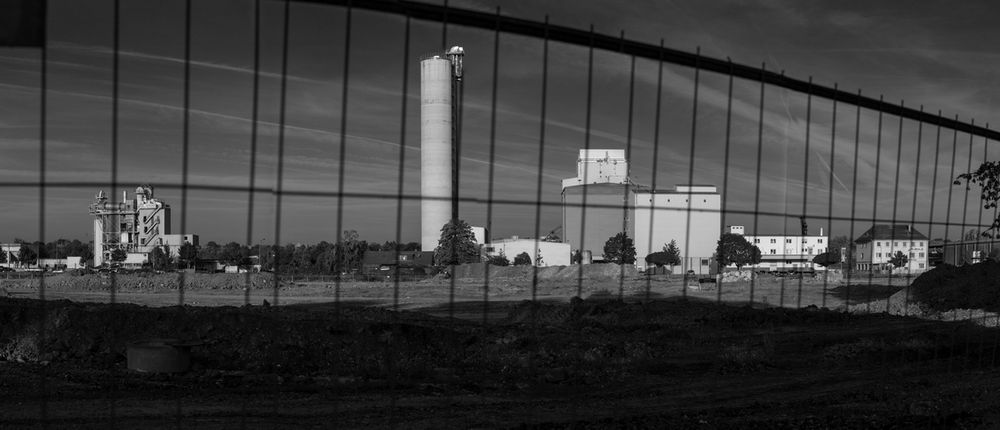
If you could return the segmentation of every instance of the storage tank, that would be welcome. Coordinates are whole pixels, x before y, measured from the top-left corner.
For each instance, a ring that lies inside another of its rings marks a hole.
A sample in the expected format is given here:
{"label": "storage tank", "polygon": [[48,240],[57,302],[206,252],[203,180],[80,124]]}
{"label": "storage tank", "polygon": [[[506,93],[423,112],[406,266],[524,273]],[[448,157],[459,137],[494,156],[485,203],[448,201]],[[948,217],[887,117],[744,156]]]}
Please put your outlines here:
{"label": "storage tank", "polygon": [[451,215],[452,181],[452,62],[440,55],[421,60],[421,251],[433,251],[437,246],[441,229],[449,220]]}

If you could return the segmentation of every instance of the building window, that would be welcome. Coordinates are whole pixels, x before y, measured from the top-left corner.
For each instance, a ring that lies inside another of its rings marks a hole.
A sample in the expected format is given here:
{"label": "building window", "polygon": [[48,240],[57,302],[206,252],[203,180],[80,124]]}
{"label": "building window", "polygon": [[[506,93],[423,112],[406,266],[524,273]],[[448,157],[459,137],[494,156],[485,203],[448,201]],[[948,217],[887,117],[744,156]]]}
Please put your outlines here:
{"label": "building window", "polygon": [[925,267],[924,263],[919,263],[919,267],[920,269],[924,269]]}
{"label": "building window", "polygon": [[770,249],[770,254],[774,255],[776,254],[776,250],[774,249]]}
{"label": "building window", "polygon": [[924,252],[920,252],[919,254],[919,258],[924,258],[925,256]]}
{"label": "building window", "polygon": [[882,253],[877,253],[877,258],[881,258],[882,257]]}
{"label": "building window", "polygon": [[909,252],[909,253],[908,257],[912,259],[913,257],[914,259],[914,254],[913,252]]}
{"label": "building window", "polygon": [[494,252],[494,247],[485,247],[485,252],[491,253],[489,252]]}
{"label": "building window", "polygon": [[820,237],[817,241],[818,244],[822,244],[823,243],[823,239],[821,238]]}
{"label": "building window", "polygon": [[755,238],[754,241],[754,243],[760,243],[760,239],[759,238]]}
{"label": "building window", "polygon": [[881,246],[881,242],[879,241],[877,241],[876,244],[876,246]]}
{"label": "building window", "polygon": [[709,264],[709,259],[701,259],[701,265],[704,266],[708,266]]}
{"label": "building window", "polygon": [[774,244],[775,242],[776,244],[776,239],[772,238],[771,240],[770,238],[770,243]]}

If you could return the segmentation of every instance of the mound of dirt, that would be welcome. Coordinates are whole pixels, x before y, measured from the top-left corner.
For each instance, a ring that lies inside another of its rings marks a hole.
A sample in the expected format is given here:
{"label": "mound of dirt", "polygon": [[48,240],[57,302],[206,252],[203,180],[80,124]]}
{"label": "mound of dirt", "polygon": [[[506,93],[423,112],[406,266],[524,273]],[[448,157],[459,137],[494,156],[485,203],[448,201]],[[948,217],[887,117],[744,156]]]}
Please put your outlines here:
{"label": "mound of dirt", "polygon": [[988,260],[977,264],[956,267],[949,265],[943,265],[922,274],[913,281],[911,289],[915,298],[932,309],[939,311],[946,311],[954,309],[981,309],[994,312],[1000,311],[1000,262]]}
{"label": "mound of dirt", "polygon": [[1000,263],[989,261],[981,263],[959,267],[947,265],[939,267],[924,273],[917,277],[909,287],[904,288],[887,298],[850,306],[850,312],[869,313],[887,313],[892,315],[911,316],[926,319],[949,321],[967,320],[980,325],[993,327],[1000,326]]}

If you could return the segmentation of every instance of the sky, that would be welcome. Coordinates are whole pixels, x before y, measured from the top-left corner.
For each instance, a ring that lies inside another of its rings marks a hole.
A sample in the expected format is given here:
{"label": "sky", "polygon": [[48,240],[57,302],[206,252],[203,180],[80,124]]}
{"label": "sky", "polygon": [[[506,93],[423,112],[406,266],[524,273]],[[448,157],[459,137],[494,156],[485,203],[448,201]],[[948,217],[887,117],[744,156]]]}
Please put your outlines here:
{"label": "sky", "polygon": [[[253,147],[253,9],[250,0],[193,1],[189,111],[184,110],[184,1],[131,0],[121,1],[117,135],[113,124],[113,1],[50,0],[48,39],[46,141],[44,161],[40,149],[40,64],[38,51],[0,47],[0,240],[93,239],[87,207],[99,189],[120,193],[148,183],[173,209],[173,233],[198,233],[202,242],[305,243],[336,240],[340,230],[356,230],[365,241],[419,241],[419,58],[458,44],[466,49],[461,162],[461,217],[473,225],[490,226],[494,237],[543,235],[561,226],[560,180],[575,176],[578,149],[628,149],[633,181],[663,189],[685,183],[716,184],[725,198],[724,223],[746,225],[749,234],[796,232],[803,213],[812,232],[857,237],[875,221],[899,220],[932,237],[956,237],[971,227],[992,222],[993,211],[981,212],[977,190],[952,185],[953,177],[998,156],[991,141],[882,114],[849,106],[839,103],[834,124],[832,101],[767,86],[762,101],[760,83],[734,79],[730,110],[728,76],[698,72],[698,100],[694,103],[696,72],[691,68],[664,63],[635,59],[632,91],[632,58],[596,49],[589,88],[587,48],[550,42],[544,127],[541,122],[543,41],[506,34],[500,36],[494,101],[494,32],[451,25],[444,42],[441,23],[412,20],[409,53],[404,52],[405,23],[402,17],[361,10],[351,12],[350,53],[345,62],[346,9],[299,2],[291,3],[283,137],[280,123],[283,2],[263,0],[256,141]],[[1000,7],[988,1],[663,1],[543,1],[451,0],[449,6],[523,18],[612,35],[671,48],[756,66],[841,89],[979,124],[998,124],[995,109],[1000,54],[986,42],[1000,39],[991,20]],[[203,187],[182,194],[185,117],[189,151],[186,184]],[[120,187],[80,187],[73,184],[114,182]],[[279,139],[283,138],[281,178],[278,182]],[[62,184],[38,190],[44,164],[44,182]],[[490,179],[491,140],[494,144],[492,188]],[[258,189],[250,206],[250,182]],[[283,191],[278,212],[274,191]]]}

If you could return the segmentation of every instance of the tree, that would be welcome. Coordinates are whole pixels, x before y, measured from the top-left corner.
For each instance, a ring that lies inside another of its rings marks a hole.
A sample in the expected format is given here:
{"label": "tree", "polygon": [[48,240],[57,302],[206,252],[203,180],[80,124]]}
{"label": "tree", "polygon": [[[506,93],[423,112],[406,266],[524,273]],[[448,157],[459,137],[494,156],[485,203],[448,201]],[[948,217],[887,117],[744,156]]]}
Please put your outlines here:
{"label": "tree", "polygon": [[841,262],[841,258],[839,249],[825,252],[815,256],[813,259],[813,263],[817,264],[824,267],[827,267],[831,265],[836,264]]}
{"label": "tree", "polygon": [[513,263],[515,266],[524,265],[531,265],[531,258],[527,252],[523,252],[515,256]]}
{"label": "tree", "polygon": [[19,251],[17,255],[17,259],[21,265],[28,265],[33,264],[37,261],[38,256],[32,246],[26,243],[22,242],[20,245]]}
{"label": "tree", "polygon": [[488,264],[499,266],[509,266],[510,262],[502,250],[498,255],[490,256],[487,261]]}
{"label": "tree", "polygon": [[112,250],[110,254],[110,258],[113,263],[121,263],[125,261],[127,257],[127,252],[123,249],[117,248]]}
{"label": "tree", "polygon": [[969,241],[975,241],[979,238],[980,234],[979,230],[975,229],[969,229],[964,235],[964,240]]}
{"label": "tree", "polygon": [[901,251],[897,251],[892,257],[889,262],[896,268],[902,267],[908,263],[908,256]]}
{"label": "tree", "polygon": [[604,260],[618,264],[633,264],[636,260],[636,252],[633,241],[626,233],[622,232],[608,239],[604,246]]}
{"label": "tree", "polygon": [[645,258],[645,262],[648,264],[652,264],[658,267],[662,267],[665,265],[669,264],[668,254],[663,251],[658,251],[647,255]]}
{"label": "tree", "polygon": [[179,247],[178,253],[180,262],[182,262],[185,268],[190,268],[191,266],[196,260],[198,256],[198,247],[186,241]]}
{"label": "tree", "polygon": [[153,270],[164,270],[168,267],[169,263],[169,255],[165,253],[161,247],[154,247],[148,255],[148,260]]}
{"label": "tree", "polygon": [[219,260],[223,259],[222,254],[222,246],[212,240],[207,243],[198,250],[197,257],[204,260]]}
{"label": "tree", "polygon": [[218,255],[218,259],[227,265],[242,267],[246,267],[250,264],[249,253],[249,249],[246,247],[236,242],[229,242],[221,248]]}
{"label": "tree", "polygon": [[743,266],[756,264],[761,261],[761,254],[759,249],[744,238],[742,235],[724,232],[717,243],[717,248],[716,252],[718,261],[720,268],[732,264],[736,265],[737,269],[742,269]]}
{"label": "tree", "polygon": [[[997,208],[1000,197],[1000,162],[993,161],[991,162],[983,162],[976,171],[962,174],[957,177],[954,182],[955,185],[962,185],[962,181],[965,181],[966,190],[970,190],[973,184],[979,185],[981,189],[981,199],[984,209],[990,209]],[[1000,216],[993,221],[990,227],[980,234],[984,237],[993,238],[997,237],[1000,232]]]}
{"label": "tree", "polygon": [[351,271],[355,269],[360,269],[361,264],[365,253],[368,248],[367,242],[360,240],[357,231],[353,230],[345,230],[342,235],[342,241],[336,245],[338,260],[337,272],[342,273]]}
{"label": "tree", "polygon": [[434,259],[437,265],[444,265],[442,266],[479,262],[478,247],[470,226],[464,220],[454,220],[449,222],[442,227],[439,243],[434,252]]}
{"label": "tree", "polygon": [[666,255],[666,260],[665,264],[673,266],[681,264],[681,256],[679,248],[676,243],[676,240],[671,240],[668,244],[663,247],[663,251]]}

